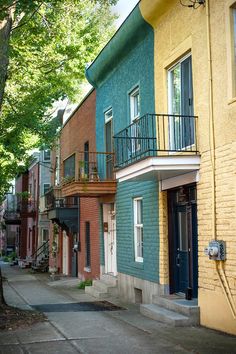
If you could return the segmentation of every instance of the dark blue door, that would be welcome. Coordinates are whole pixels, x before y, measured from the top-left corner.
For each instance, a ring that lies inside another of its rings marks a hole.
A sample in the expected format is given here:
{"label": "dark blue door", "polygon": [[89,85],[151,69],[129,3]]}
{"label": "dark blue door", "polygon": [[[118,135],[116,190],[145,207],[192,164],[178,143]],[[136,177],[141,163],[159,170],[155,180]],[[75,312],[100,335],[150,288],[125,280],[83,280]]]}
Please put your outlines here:
{"label": "dark blue door", "polygon": [[171,293],[185,293],[187,288],[191,288],[192,290],[193,297],[197,297],[198,283],[198,275],[197,226],[197,215],[196,194],[196,190],[195,186],[187,186],[169,192],[169,236],[170,258],[170,289]]}

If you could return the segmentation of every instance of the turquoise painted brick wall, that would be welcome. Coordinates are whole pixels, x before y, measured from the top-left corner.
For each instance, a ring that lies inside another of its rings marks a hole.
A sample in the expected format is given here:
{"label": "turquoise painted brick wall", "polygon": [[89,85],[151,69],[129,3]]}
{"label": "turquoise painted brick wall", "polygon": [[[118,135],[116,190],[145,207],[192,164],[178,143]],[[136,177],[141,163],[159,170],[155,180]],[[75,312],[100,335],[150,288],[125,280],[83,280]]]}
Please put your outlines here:
{"label": "turquoise painted brick wall", "polygon": [[[118,184],[117,196],[116,200],[117,206],[117,262],[118,272],[127,274],[155,282],[159,282],[159,248],[158,225],[158,184],[154,181],[150,181],[148,182],[123,182]],[[143,263],[139,263],[135,262],[134,247],[134,236],[133,213],[133,198],[142,196],[143,200]]]}
{"label": "turquoise painted brick wall", "polygon": [[[113,114],[113,135],[130,124],[130,100],[129,93],[137,86],[139,86],[140,98],[140,112],[141,116],[147,113],[155,113],[154,92],[154,36],[152,27],[144,21],[140,13],[139,6],[134,11],[123,26],[121,33],[115,34],[116,42],[122,49],[112,63],[109,62],[107,72],[103,69],[104,76],[101,77],[99,71],[100,65],[102,69],[102,60],[95,61],[94,68],[88,69],[88,73],[96,81],[95,77],[100,78],[95,82],[96,90],[96,143],[97,151],[105,151],[105,141],[104,136],[105,118],[104,114],[107,109],[112,108]],[[117,207],[117,250],[118,272],[129,274],[144,279],[157,282],[159,278],[158,271],[159,258],[158,219],[158,183],[154,181],[148,181],[146,182],[125,182],[118,184],[118,188],[116,197]],[[133,204],[133,198],[138,196],[143,198],[143,204],[144,260],[143,265],[134,261]],[[104,264],[104,245],[102,228],[100,228],[100,237],[101,243],[100,247],[102,264]],[[106,55],[112,55],[108,49],[112,47],[108,45],[101,54],[101,58],[108,60]],[[131,26],[136,26],[134,31],[130,37]],[[125,37],[128,45],[124,46]]]}

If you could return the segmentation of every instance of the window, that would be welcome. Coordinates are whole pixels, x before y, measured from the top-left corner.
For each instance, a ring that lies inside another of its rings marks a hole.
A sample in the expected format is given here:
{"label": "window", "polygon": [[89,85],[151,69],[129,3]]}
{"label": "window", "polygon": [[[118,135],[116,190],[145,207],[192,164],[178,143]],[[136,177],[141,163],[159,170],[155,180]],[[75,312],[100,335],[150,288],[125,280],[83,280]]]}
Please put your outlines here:
{"label": "window", "polygon": [[45,195],[48,191],[50,188],[50,183],[44,183],[43,188],[43,195]]}
{"label": "window", "polygon": [[72,157],[67,158],[64,162],[64,177],[75,177],[75,155],[70,156]]}
{"label": "window", "polygon": [[105,113],[105,138],[106,152],[108,153],[110,153],[106,155],[106,178],[109,179],[107,180],[112,179],[113,173],[113,158],[112,154],[110,154],[113,150],[112,127],[112,120],[113,116],[112,109],[111,109],[106,112]]}
{"label": "window", "polygon": [[89,171],[90,173],[89,168],[89,142],[87,141],[84,145],[84,169],[85,177],[89,178],[87,177],[89,177]]}
{"label": "window", "polygon": [[143,262],[143,217],[142,198],[135,198],[133,201],[134,222],[134,239],[135,257],[135,261],[138,262]]}
{"label": "window", "polygon": [[140,131],[139,122],[137,121],[140,116],[140,98],[139,87],[135,88],[130,94],[130,120],[133,124],[131,127],[131,155],[135,154],[136,152],[140,150],[141,146],[140,135]]}
{"label": "window", "polygon": [[50,150],[44,150],[43,153],[43,157],[44,161],[50,161]]}
{"label": "window", "polygon": [[55,184],[57,187],[60,183],[60,169],[59,162],[59,158],[57,155],[55,162]]}
{"label": "window", "polygon": [[47,229],[42,229],[42,243],[44,243],[48,241],[49,237],[49,230]]}
{"label": "window", "polygon": [[169,145],[170,150],[177,151],[182,150],[193,145],[194,143],[194,130],[193,105],[192,73],[191,56],[189,56],[184,58],[168,71],[168,93],[169,115],[170,113],[169,122]]}
{"label": "window", "polygon": [[130,94],[130,111],[131,123],[135,120],[139,118],[140,114],[140,100],[139,87],[135,88]]}
{"label": "window", "polygon": [[86,253],[85,266],[86,268],[90,268],[91,266],[91,255],[90,238],[90,222],[85,222],[85,237],[86,249]]}

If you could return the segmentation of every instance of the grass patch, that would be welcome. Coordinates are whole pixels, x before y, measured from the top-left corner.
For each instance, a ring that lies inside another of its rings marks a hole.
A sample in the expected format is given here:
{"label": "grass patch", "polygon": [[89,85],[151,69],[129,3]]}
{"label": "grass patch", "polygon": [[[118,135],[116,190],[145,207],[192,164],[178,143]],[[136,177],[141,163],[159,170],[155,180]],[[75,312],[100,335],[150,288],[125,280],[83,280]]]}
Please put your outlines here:
{"label": "grass patch", "polygon": [[78,286],[78,289],[85,289],[85,286],[92,286],[92,281],[93,283],[92,279],[88,279],[84,281],[81,281]]}

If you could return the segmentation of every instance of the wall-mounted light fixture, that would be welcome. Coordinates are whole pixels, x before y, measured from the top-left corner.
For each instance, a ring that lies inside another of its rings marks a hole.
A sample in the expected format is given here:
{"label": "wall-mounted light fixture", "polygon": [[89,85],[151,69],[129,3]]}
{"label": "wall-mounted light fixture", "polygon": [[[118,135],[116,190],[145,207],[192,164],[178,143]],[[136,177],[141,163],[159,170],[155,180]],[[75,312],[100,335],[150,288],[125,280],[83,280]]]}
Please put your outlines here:
{"label": "wall-mounted light fixture", "polygon": [[205,4],[205,0],[180,0],[180,3],[182,6],[191,8],[196,9],[202,5],[204,6]]}

